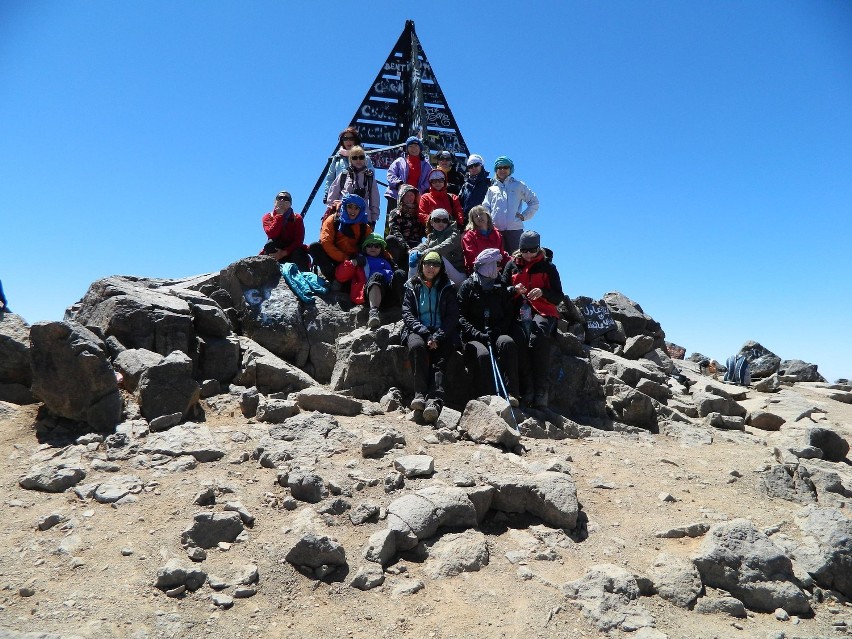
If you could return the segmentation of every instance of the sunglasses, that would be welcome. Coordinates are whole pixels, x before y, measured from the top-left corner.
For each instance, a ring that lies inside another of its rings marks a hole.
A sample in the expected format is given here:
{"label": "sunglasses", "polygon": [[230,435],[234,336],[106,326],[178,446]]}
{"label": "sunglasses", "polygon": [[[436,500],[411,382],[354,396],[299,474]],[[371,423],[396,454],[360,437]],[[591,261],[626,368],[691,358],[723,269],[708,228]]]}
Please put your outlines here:
{"label": "sunglasses", "polygon": [[449,222],[449,218],[439,217],[435,218],[431,219],[432,224],[439,223],[448,224]]}
{"label": "sunglasses", "polygon": [[344,136],[342,139],[342,141],[355,141],[356,139],[356,138],[349,136]]}
{"label": "sunglasses", "polygon": [[437,268],[441,266],[441,263],[439,262],[427,261],[429,262],[424,262],[423,265],[425,267],[432,267]]}
{"label": "sunglasses", "polygon": [[504,170],[509,170],[512,168],[508,166],[499,166],[495,168],[497,171]]}
{"label": "sunglasses", "polygon": [[521,248],[520,251],[522,253],[537,253],[541,247],[537,246],[536,247],[526,248]]}
{"label": "sunglasses", "polygon": [[445,179],[443,178],[435,178],[430,180],[430,183],[440,183],[445,182]]}
{"label": "sunglasses", "polygon": [[441,162],[452,162],[452,158],[448,157],[441,157],[443,158],[438,158],[438,161]]}
{"label": "sunglasses", "polygon": [[276,201],[291,201],[291,198],[287,196],[282,196],[278,195],[280,196],[276,196]]}
{"label": "sunglasses", "polygon": [[477,163],[476,164],[472,164],[468,166],[468,169],[473,168],[480,167],[481,169],[482,165],[483,164]]}
{"label": "sunglasses", "polygon": [[354,155],[356,156],[351,156],[351,160],[365,160],[367,156],[363,155]]}

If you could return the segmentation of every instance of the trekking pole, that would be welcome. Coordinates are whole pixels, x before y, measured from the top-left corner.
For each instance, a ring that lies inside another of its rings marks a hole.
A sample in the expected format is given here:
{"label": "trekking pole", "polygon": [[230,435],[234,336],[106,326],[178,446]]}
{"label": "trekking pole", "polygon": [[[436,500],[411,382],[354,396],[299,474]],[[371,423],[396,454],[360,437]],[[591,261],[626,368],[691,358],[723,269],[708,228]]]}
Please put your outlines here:
{"label": "trekking pole", "polygon": [[[502,375],[497,364],[490,341],[488,341],[488,349],[495,378],[495,386],[498,396],[502,397],[508,402],[512,418],[512,422],[509,426],[509,430],[516,436],[520,436],[520,432],[511,402],[509,394],[502,379]],[[501,388],[503,393],[501,396]]]}

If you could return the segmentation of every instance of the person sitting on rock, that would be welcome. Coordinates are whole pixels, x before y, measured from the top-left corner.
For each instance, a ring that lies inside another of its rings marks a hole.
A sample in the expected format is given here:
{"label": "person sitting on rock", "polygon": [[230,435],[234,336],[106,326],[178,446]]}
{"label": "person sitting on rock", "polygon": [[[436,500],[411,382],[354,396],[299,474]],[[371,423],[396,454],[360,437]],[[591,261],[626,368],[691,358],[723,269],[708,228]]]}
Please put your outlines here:
{"label": "person sitting on rock", "polygon": [[374,329],[381,325],[379,309],[397,306],[401,304],[406,277],[406,273],[396,268],[390,254],[386,252],[386,242],[380,235],[373,233],[364,238],[361,248],[361,253],[340,263],[335,270],[335,279],[340,282],[351,281],[350,290],[350,298],[353,303],[359,305],[368,300],[369,304],[368,327]]}
{"label": "person sitting on rock", "polygon": [[[324,179],[324,192],[323,203],[327,204],[331,202],[328,197],[331,186],[337,177],[350,167],[350,160],[349,156],[353,146],[361,144],[360,134],[356,128],[350,126],[343,130],[339,135],[339,141],[340,147],[331,160],[328,170]],[[366,167],[371,170],[374,168],[368,155],[366,162]]]}
{"label": "person sitting on rock", "polygon": [[387,179],[388,187],[384,195],[387,200],[387,214],[397,207],[398,191],[403,184],[408,184],[415,187],[422,194],[429,190],[428,176],[432,168],[427,159],[423,157],[424,146],[420,139],[415,136],[410,136],[405,143],[405,155],[394,160],[387,171]]}
{"label": "person sitting on rock", "polygon": [[467,176],[459,194],[459,198],[462,206],[464,216],[469,216],[469,211],[475,206],[481,205],[491,184],[491,179],[489,173],[484,168],[484,159],[479,154],[472,154],[468,159],[466,163],[467,169]]}
{"label": "person sitting on rock", "polygon": [[[431,251],[437,252],[444,260],[445,270],[454,285],[458,286],[465,280],[464,267],[464,260],[461,245],[461,238],[459,229],[456,223],[445,209],[437,208],[430,214],[427,226],[427,235],[425,241],[419,245],[415,251],[411,251],[410,262]],[[410,266],[409,275],[414,276],[413,270]]]}
{"label": "person sitting on rock", "polygon": [[419,191],[411,185],[403,184],[399,190],[398,206],[389,213],[388,220],[388,228],[385,239],[387,243],[388,249],[397,265],[405,268],[409,263],[409,251],[421,243],[426,233],[424,225],[420,222],[418,213]]}
{"label": "person sitting on rock", "polygon": [[402,310],[403,327],[401,334],[401,343],[407,347],[414,377],[414,398],[410,406],[412,410],[421,411],[425,422],[434,423],[440,415],[443,405],[445,392],[444,379],[447,361],[457,342],[458,304],[455,290],[446,274],[441,256],[435,252],[427,252],[418,263],[416,276],[406,282]]}
{"label": "person sitting on rock", "polygon": [[329,204],[339,200],[348,193],[353,193],[364,198],[367,204],[368,220],[374,227],[380,215],[380,199],[378,185],[372,169],[367,167],[367,158],[365,150],[360,146],[355,145],[349,150],[349,166],[338,174],[337,178],[332,182],[327,198]]}
{"label": "person sitting on rock", "polygon": [[552,337],[560,315],[557,306],[564,298],[559,273],[540,243],[540,235],[534,231],[524,231],[519,238],[519,249],[505,267],[501,280],[514,296],[516,321],[511,332],[518,348],[519,376],[522,404],[541,409],[548,408],[548,376]]}
{"label": "person sitting on rock", "polygon": [[323,276],[332,284],[332,288],[340,291],[340,283],[334,279],[335,270],[338,264],[357,255],[359,248],[363,241],[373,230],[367,220],[366,203],[362,197],[348,193],[342,200],[341,209],[337,214],[326,217],[322,224],[319,241],[310,245],[309,252]]}
{"label": "person sitting on rock", "polygon": [[464,229],[466,222],[458,197],[446,191],[446,174],[440,169],[433,169],[429,175],[429,192],[421,195],[419,205],[419,217],[422,224],[426,224],[431,212],[439,208],[449,211],[460,229]]}
{"label": "person sitting on rock", "polygon": [[478,254],[473,262],[474,272],[462,284],[458,291],[459,311],[459,323],[465,362],[471,383],[478,395],[501,394],[501,389],[494,386],[496,373],[493,369],[491,356],[495,355],[511,405],[518,406],[518,393],[517,348],[510,334],[514,321],[514,307],[508,288],[499,278],[500,272],[499,266],[503,259],[502,249],[486,248]]}
{"label": "person sitting on rock", "polygon": [[503,250],[503,243],[501,234],[494,226],[489,212],[482,206],[477,206],[470,209],[469,220],[466,229],[462,235],[462,248],[464,260],[465,272],[469,275],[473,273],[474,261],[481,252],[489,248],[498,249],[501,255],[499,266],[501,270],[510,258],[508,254]]}
{"label": "person sitting on rock", "polygon": [[294,262],[300,271],[308,271],[310,267],[310,258],[304,244],[305,230],[302,216],[293,210],[291,193],[282,190],[276,196],[273,210],[263,215],[262,220],[263,228],[269,240],[261,251],[261,255],[270,255],[280,263],[287,262]]}
{"label": "person sitting on rock", "polygon": [[524,228],[524,221],[532,219],[539,207],[539,201],[535,193],[523,182],[514,177],[514,163],[507,156],[500,156],[495,161],[494,167],[496,176],[487,191],[482,204],[491,213],[494,225],[499,229],[503,238],[504,248],[511,256],[517,249],[519,240]]}
{"label": "person sitting on rock", "polygon": [[464,182],[464,176],[455,167],[455,157],[450,151],[444,150],[436,154],[437,168],[441,170],[446,174],[447,178],[446,190],[450,193],[459,196],[461,188]]}

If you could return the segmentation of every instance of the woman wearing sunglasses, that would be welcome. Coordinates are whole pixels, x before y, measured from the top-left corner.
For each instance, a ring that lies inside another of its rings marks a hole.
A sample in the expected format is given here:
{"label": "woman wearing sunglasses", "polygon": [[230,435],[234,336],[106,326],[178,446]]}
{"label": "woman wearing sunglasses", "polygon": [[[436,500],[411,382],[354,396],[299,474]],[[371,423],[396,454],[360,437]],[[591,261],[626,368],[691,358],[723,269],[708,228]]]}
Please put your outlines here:
{"label": "woman wearing sunglasses", "polygon": [[438,208],[430,214],[427,224],[427,234],[425,242],[418,247],[417,256],[433,251],[440,255],[444,262],[444,267],[448,276],[455,286],[459,286],[466,278],[464,271],[464,260],[461,243],[461,233],[455,221],[451,219],[446,209]]}
{"label": "woman wearing sunglasses", "polygon": [[[356,145],[361,145],[361,140],[360,135],[355,127],[350,126],[343,130],[339,135],[339,142],[340,146],[338,150],[332,158],[331,163],[324,179],[324,194],[323,203],[326,204],[334,200],[328,199],[328,193],[332,184],[339,174],[349,167],[349,158],[350,150]],[[366,162],[369,169],[373,169],[372,163],[368,157]]]}
{"label": "woman wearing sunglasses", "polygon": [[509,286],[515,303],[515,314],[518,319],[512,329],[511,334],[517,346],[519,379],[522,405],[543,409],[548,408],[548,375],[552,338],[559,316],[557,305],[564,297],[559,274],[548,252],[541,247],[539,234],[534,231],[524,231],[519,238],[519,248],[504,269],[502,277],[504,285]]}
{"label": "woman wearing sunglasses", "polygon": [[311,261],[304,244],[305,230],[302,216],[294,211],[292,207],[292,195],[286,191],[281,191],[276,196],[273,210],[265,214],[262,218],[262,225],[269,240],[261,251],[261,255],[270,255],[280,262],[294,262],[300,271],[308,271],[311,265]]}
{"label": "woman wearing sunglasses", "polygon": [[341,172],[333,182],[327,196],[328,203],[334,203],[347,194],[354,194],[363,198],[367,202],[368,220],[374,228],[380,214],[380,207],[378,186],[372,169],[368,167],[368,160],[364,148],[356,145],[351,148],[349,154],[349,166]]}

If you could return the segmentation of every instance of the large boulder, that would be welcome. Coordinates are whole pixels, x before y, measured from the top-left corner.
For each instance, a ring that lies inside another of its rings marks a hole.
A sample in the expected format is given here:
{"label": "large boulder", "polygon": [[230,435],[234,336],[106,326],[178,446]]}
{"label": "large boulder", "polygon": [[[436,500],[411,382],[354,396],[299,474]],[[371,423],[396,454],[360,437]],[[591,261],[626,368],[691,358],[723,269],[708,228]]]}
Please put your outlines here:
{"label": "large boulder", "polygon": [[795,558],[813,577],[820,586],[838,591],[848,598],[852,597],[852,521],[839,510],[832,508],[820,508],[812,506],[803,509],[797,516],[796,522],[805,535],[805,543],[794,552]]}
{"label": "large boulder", "polygon": [[131,392],[135,392],[137,388],[142,375],[147,369],[163,360],[163,356],[147,349],[132,349],[122,350],[115,358],[113,364],[115,370],[122,374],[123,380],[122,384],[124,388]]}
{"label": "large boulder", "polygon": [[294,365],[283,360],[259,344],[244,336],[239,336],[239,342],[242,354],[241,370],[233,381],[237,384],[248,387],[256,386],[260,393],[266,394],[277,392],[290,392],[296,390],[300,390],[317,385],[317,381]]}
{"label": "large boulder", "polygon": [[18,384],[28,387],[32,384],[32,375],[30,365],[30,327],[23,318],[13,313],[0,311],[0,384]]}
{"label": "large boulder", "polygon": [[537,517],[547,524],[558,528],[573,529],[576,525],[579,508],[575,483],[569,475],[553,471],[546,471],[532,475],[504,476],[491,478],[488,482],[496,490],[491,501],[491,509],[514,513],[529,513]]}
{"label": "large boulder", "polygon": [[395,547],[398,551],[412,549],[420,540],[433,537],[441,527],[460,528],[468,528],[477,526],[477,513],[473,503],[463,489],[440,486],[432,486],[404,496],[392,502],[388,507],[388,528],[394,532]]}
{"label": "large boulder", "polygon": [[577,604],[581,609],[584,615],[602,631],[607,632],[617,628],[626,632],[633,632],[641,628],[653,627],[656,623],[649,612],[639,603],[640,589],[636,578],[622,567],[611,564],[600,564],[591,567],[581,578],[563,585],[562,589],[567,598]]}
{"label": "large boulder", "polygon": [[603,300],[608,307],[612,317],[623,325],[625,332],[628,337],[635,336],[644,333],[649,321],[651,318],[645,314],[640,305],[635,302],[626,296],[618,292],[609,292],[603,296]]}
{"label": "large boulder", "polygon": [[519,443],[519,437],[510,429],[511,409],[506,401],[494,396],[494,403],[486,403],[480,400],[470,400],[465,407],[458,426],[473,442],[497,445],[502,445],[510,449]]}
{"label": "large boulder", "polygon": [[241,352],[239,339],[235,336],[221,337],[198,337],[198,379],[207,380],[212,379],[224,384],[230,383],[239,372],[241,364]]}
{"label": "large boulder", "polygon": [[818,365],[807,363],[801,360],[796,359],[792,360],[781,360],[778,373],[786,377],[795,377],[798,382],[826,382],[825,378],[818,372]]}
{"label": "large boulder", "polygon": [[754,341],[747,341],[741,348],[737,355],[743,355],[749,363],[749,371],[752,378],[757,379],[767,377],[779,371],[781,360],[778,356],[760,344]]}
{"label": "large boulder", "polygon": [[32,326],[30,333],[32,346],[31,355],[33,378],[32,392],[52,414],[72,420],[87,423],[96,430],[109,430],[121,421],[122,401],[114,371],[111,367],[105,345],[96,335],[75,321],[61,322],[40,322]]}
{"label": "large boulder", "polygon": [[193,378],[193,361],[182,351],[174,351],[161,361],[145,370],[140,379],[138,388],[139,404],[143,415],[149,422],[158,417],[180,413],[185,419],[200,400],[200,386]]}
{"label": "large boulder", "polygon": [[586,422],[607,419],[605,393],[588,359],[563,352],[557,339],[557,346],[550,359],[549,408],[580,422]]}
{"label": "large boulder", "polygon": [[407,353],[404,346],[391,344],[394,325],[383,325],[375,331],[359,329],[348,335],[344,335],[337,340],[335,361],[330,384],[331,388],[337,391],[349,391],[354,397],[376,401],[382,397],[390,387],[396,386],[408,395],[413,389],[413,380],[407,360]]}
{"label": "large boulder", "polygon": [[764,612],[771,612],[778,608],[782,608],[789,613],[798,615],[810,613],[810,608],[807,599],[795,580],[791,559],[748,519],[737,519],[732,521],[720,523],[711,527],[693,559],[705,585],[728,591],[751,609]]}

